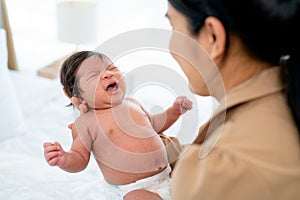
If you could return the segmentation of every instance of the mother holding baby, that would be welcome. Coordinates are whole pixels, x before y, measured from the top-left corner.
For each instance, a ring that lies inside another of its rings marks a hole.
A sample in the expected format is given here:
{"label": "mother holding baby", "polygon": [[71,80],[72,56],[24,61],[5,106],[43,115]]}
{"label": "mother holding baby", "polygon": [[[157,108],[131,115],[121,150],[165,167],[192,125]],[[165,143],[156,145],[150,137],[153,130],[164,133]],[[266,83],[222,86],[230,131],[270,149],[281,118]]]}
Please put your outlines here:
{"label": "mother holding baby", "polygon": [[[300,196],[300,144],[299,140],[300,120],[300,47],[299,32],[297,27],[300,23],[300,0],[294,0],[179,0],[169,0],[167,15],[174,32],[170,45],[170,51],[188,78],[191,90],[197,95],[206,96],[212,95],[219,100],[220,106],[216,111],[209,122],[202,126],[196,139],[180,156],[172,173],[171,191],[172,199],[177,200],[203,200],[262,199],[266,200],[281,199],[297,200]],[[211,82],[201,75],[200,63],[194,64],[176,52],[180,51],[187,55],[197,57],[198,51],[188,45],[182,45],[178,35],[188,38],[198,45],[214,63],[222,79],[225,95],[210,90],[216,90],[218,86],[210,87]],[[212,142],[213,146],[205,156],[201,156],[201,151],[206,144]]]}

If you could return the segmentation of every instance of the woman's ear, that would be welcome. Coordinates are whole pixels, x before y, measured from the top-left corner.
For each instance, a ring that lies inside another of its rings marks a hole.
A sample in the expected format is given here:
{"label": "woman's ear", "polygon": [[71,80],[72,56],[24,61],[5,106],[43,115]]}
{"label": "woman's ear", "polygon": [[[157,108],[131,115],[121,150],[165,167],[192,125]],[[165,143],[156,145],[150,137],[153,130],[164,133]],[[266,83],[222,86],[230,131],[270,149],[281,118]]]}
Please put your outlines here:
{"label": "woman's ear", "polygon": [[[218,59],[224,55],[226,44],[226,32],[224,27],[220,20],[215,17],[209,16],[211,17],[207,17],[202,28],[201,29],[199,36],[198,34],[199,39],[206,49],[208,53],[213,60],[217,60]],[[201,38],[200,36],[201,33]]]}

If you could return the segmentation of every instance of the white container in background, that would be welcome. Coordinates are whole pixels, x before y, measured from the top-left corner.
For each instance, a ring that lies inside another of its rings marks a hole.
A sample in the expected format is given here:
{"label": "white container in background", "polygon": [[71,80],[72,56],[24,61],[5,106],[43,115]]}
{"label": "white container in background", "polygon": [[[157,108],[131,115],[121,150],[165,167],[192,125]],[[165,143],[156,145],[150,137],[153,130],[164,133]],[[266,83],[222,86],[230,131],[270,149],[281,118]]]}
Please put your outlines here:
{"label": "white container in background", "polygon": [[97,2],[93,1],[75,0],[70,0],[68,1],[61,1],[57,2],[57,25],[58,39],[64,42],[79,44],[83,44],[90,43],[97,41],[98,32],[97,34],[98,26],[98,15],[97,17],[98,11]]}

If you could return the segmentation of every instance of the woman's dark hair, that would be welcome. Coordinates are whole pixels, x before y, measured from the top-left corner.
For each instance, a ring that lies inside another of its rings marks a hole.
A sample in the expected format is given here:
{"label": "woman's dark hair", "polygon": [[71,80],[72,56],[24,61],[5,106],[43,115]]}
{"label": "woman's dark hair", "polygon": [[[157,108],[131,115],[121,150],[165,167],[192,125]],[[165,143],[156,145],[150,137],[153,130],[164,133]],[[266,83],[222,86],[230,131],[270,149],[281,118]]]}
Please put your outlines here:
{"label": "woman's dark hair", "polygon": [[94,55],[102,59],[110,60],[109,59],[106,55],[105,55],[95,51],[81,51],[73,54],[66,59],[63,63],[60,72],[60,80],[68,96],[69,97],[76,96],[80,96],[80,89],[77,85],[76,74],[82,62],[89,57]]}
{"label": "woman's dark hair", "polygon": [[241,39],[250,55],[268,63],[272,65],[281,67],[282,80],[287,98],[288,103],[291,109],[299,131],[300,133],[300,42],[300,31],[297,30],[300,23],[300,0],[169,0],[169,3],[186,17],[189,23],[191,34],[197,34],[204,23],[205,19],[209,16],[213,16],[219,19],[222,23],[226,31],[227,37],[227,48],[230,42],[229,33],[236,35]]}

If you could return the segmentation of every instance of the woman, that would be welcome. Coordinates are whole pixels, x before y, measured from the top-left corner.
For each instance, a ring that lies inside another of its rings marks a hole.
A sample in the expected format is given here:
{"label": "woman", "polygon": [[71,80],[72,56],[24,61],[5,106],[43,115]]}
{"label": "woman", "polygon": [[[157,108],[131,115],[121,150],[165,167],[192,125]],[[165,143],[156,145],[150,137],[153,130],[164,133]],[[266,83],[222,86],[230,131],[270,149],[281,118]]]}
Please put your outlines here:
{"label": "woman", "polygon": [[[169,0],[167,16],[174,31],[170,46],[172,54],[188,78],[191,89],[197,94],[203,96],[214,95],[220,102],[220,107],[209,122],[201,127],[198,136],[192,145],[182,154],[173,171],[171,191],[173,200],[192,199],[211,200],[252,199],[286,199],[300,199],[300,145],[299,140],[300,116],[300,54],[299,33],[296,29],[300,22],[300,0],[285,1],[273,0]],[[216,86],[206,78],[199,75],[197,65],[192,65],[186,57],[175,52],[182,52],[195,57],[195,49],[181,44],[179,35],[184,35],[202,47],[215,64],[223,81],[225,94],[216,91]],[[200,152],[207,143],[213,144],[211,149],[204,155]]]}
{"label": "woman", "polygon": [[[261,199],[265,200],[282,199],[294,200],[300,198],[300,146],[299,142],[300,112],[300,85],[298,77],[300,77],[300,47],[298,26],[300,19],[299,0],[282,1],[276,0],[170,0],[167,15],[174,30],[174,35],[171,41],[170,50],[188,78],[191,89],[197,94],[203,96],[212,95],[220,101],[220,106],[208,123],[202,126],[193,144],[184,151],[177,162],[172,175],[171,193],[174,200],[205,199],[212,200],[243,199]],[[194,62],[205,60],[202,49],[214,63],[223,81],[222,85],[216,85],[214,77],[215,73],[207,72],[206,64]],[[144,191],[134,191],[147,199],[152,199],[145,196]],[[196,43],[200,48],[195,48]],[[129,193],[127,200],[131,198]]]}

